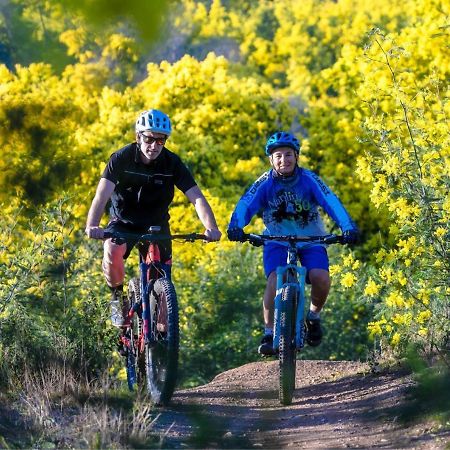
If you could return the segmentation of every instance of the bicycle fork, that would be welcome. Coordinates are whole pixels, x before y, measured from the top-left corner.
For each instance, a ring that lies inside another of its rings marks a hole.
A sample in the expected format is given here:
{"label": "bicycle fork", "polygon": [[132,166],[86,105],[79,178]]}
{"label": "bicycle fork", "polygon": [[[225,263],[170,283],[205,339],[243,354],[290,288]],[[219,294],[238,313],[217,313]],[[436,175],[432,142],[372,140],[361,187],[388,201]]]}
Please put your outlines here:
{"label": "bicycle fork", "polygon": [[[305,287],[306,271],[305,267],[300,267],[296,265],[279,266],[276,271],[277,278],[276,291],[274,302],[274,333],[273,346],[275,351],[279,352],[279,346],[281,322],[280,318],[284,308],[286,307],[286,303],[282,301],[283,291],[290,285],[295,291],[295,304],[292,306],[295,307],[295,346],[296,350],[301,350],[304,346],[304,319],[305,297],[304,291]],[[289,275],[291,270],[296,270],[298,280]]]}
{"label": "bicycle fork", "polygon": [[151,313],[150,294],[153,288],[154,281],[155,280],[151,279],[147,281],[148,275],[150,268],[148,264],[142,261],[140,264],[141,280],[140,279],[141,288],[141,300],[143,329],[144,341],[145,345],[152,347],[156,344],[156,340],[153,339],[154,333],[153,326],[151,318]]}

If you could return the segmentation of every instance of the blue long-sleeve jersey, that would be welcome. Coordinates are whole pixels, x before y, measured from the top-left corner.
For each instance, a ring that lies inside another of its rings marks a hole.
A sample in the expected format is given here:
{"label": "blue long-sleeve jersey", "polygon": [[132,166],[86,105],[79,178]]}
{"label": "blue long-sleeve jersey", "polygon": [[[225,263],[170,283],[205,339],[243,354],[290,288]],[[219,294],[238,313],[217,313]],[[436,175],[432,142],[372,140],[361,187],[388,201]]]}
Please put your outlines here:
{"label": "blue long-sleeve jersey", "polygon": [[231,217],[229,228],[235,227],[244,228],[256,213],[261,212],[265,226],[264,234],[279,235],[317,236],[327,234],[318,210],[319,206],[333,219],[343,232],[357,229],[355,224],[337,196],[331,190],[314,172],[297,166],[294,176],[286,178],[279,177],[273,169],[266,172],[258,178],[240,199]]}

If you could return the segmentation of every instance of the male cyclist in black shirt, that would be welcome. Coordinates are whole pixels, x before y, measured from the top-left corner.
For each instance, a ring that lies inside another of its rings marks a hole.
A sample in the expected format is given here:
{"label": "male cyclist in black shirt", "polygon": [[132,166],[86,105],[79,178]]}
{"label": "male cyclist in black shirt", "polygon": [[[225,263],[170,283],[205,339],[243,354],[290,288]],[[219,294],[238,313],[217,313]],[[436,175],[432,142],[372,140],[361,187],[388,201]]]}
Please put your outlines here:
{"label": "male cyclist in black shirt", "polygon": [[[108,200],[111,200],[110,219],[107,230],[114,231],[145,233],[150,226],[160,226],[162,234],[170,233],[168,210],[174,196],[174,187],[180,189],[194,206],[200,220],[205,228],[205,234],[211,241],[218,241],[221,235],[211,208],[190,172],[178,156],[167,149],[164,145],[172,130],[169,117],[161,111],[153,109],[140,114],[135,124],[136,141],[126,146],[112,154],[100,180],[88,214],[86,229],[87,236],[96,239],[102,239],[105,231],[99,225]],[[121,304],[125,272],[124,261],[130,254],[133,245],[117,243],[112,238],[104,241],[104,253],[102,266],[106,281],[112,292],[111,307],[111,320],[114,326],[123,326],[123,321]],[[162,263],[171,261],[171,241],[166,241],[160,245]]]}

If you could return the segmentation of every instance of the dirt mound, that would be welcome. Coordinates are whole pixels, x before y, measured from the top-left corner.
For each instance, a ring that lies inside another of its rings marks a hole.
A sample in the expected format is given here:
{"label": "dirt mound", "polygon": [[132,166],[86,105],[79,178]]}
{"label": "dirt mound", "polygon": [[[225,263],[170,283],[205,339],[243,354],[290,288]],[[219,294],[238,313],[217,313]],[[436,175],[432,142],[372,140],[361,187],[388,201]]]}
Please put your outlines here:
{"label": "dirt mound", "polygon": [[301,361],[297,362],[297,380],[293,403],[289,407],[281,406],[278,400],[278,361],[270,361],[253,363],[222,373],[206,385],[192,389],[177,391],[170,407],[161,410],[156,425],[161,431],[165,430],[165,440],[163,446],[175,448],[191,447],[200,448],[405,448],[429,449],[444,448],[450,441],[450,433],[427,424],[405,424],[400,422],[395,414],[395,409],[406,402],[405,394],[412,381],[409,375],[400,371],[372,374],[366,364],[357,362]]}

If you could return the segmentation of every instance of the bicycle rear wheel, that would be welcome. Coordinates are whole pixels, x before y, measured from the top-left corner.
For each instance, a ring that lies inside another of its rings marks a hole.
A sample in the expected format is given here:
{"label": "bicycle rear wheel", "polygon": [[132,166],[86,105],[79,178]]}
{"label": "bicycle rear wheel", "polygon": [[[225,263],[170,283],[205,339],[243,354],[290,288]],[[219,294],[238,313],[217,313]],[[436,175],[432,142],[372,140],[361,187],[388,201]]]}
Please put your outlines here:
{"label": "bicycle rear wheel", "polygon": [[[140,285],[138,278],[134,278],[129,281],[128,288],[128,303],[130,309],[134,308],[135,310],[130,324],[125,333],[129,341],[129,345],[127,349],[126,363],[127,379],[128,386],[130,390],[134,390],[135,386],[141,382],[145,375],[145,365],[144,354],[140,348],[143,337],[142,332],[142,321],[140,309],[141,302]],[[139,304],[139,307],[134,306]]]}
{"label": "bicycle rear wheel", "polygon": [[150,315],[152,335],[151,340],[146,347],[146,367],[148,391],[154,403],[158,405],[166,405],[170,400],[174,391],[177,379],[179,344],[179,324],[177,299],[175,289],[172,282],[167,278],[160,278],[155,281],[150,296]]}
{"label": "bicycle rear wheel", "polygon": [[291,286],[286,286],[282,292],[281,303],[280,326],[279,355],[279,400],[284,405],[288,405],[292,403],[292,399],[295,388],[296,360],[295,337],[295,317],[296,289]]}

